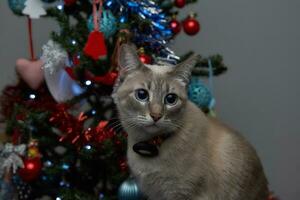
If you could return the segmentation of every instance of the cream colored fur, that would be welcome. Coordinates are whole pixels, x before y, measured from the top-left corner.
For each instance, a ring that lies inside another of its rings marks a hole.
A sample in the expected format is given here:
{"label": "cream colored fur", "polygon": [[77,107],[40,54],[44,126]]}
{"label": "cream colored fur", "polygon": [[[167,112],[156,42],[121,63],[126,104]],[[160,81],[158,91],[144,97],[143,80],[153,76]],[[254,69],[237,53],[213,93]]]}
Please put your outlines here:
{"label": "cream colored fur", "polygon": [[[186,88],[191,68],[195,62],[195,57],[177,67],[159,70],[157,65],[153,71],[150,66],[145,67],[138,61],[133,48],[125,45],[121,51],[121,73],[113,95],[118,109],[122,125],[128,134],[128,161],[132,175],[135,177],[142,191],[149,200],[266,200],[268,195],[267,181],[265,177],[261,163],[254,149],[241,135],[221,123],[215,119],[207,117],[201,110],[186,98]],[[164,141],[159,150],[159,155],[151,158],[139,155],[132,150],[133,145],[137,143],[164,133],[172,133],[171,137]],[[171,91],[179,95],[179,101],[174,108],[164,105],[158,100]],[[152,122],[149,114],[154,105],[164,107],[161,112],[163,116],[154,128],[148,125]],[[149,91],[150,99],[148,103],[136,101],[133,94],[136,89],[144,86]]]}

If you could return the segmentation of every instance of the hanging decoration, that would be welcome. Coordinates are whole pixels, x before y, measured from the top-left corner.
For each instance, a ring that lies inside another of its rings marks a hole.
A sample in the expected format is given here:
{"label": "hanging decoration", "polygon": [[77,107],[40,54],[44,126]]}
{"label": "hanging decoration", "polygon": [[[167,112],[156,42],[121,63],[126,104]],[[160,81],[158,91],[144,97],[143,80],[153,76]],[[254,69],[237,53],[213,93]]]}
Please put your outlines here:
{"label": "hanging decoration", "polygon": [[[43,72],[47,86],[50,92],[54,99],[58,102],[63,102],[71,99],[75,96],[80,95],[83,91],[83,90],[78,83],[70,78],[68,74],[65,70],[66,65],[71,65],[68,60],[68,54],[60,45],[53,41],[49,39],[48,43],[43,46],[42,49],[43,50],[41,58],[44,63],[43,68]],[[72,67],[67,67],[70,68]]]}
{"label": "hanging decoration", "polygon": [[41,158],[37,157],[33,158],[26,158],[23,160],[24,164],[24,167],[19,169],[18,173],[22,180],[26,182],[30,182],[35,180],[39,177],[42,167],[42,165]]}
{"label": "hanging decoration", "polygon": [[19,75],[23,81],[24,80],[27,83],[30,88],[35,90],[38,89],[43,82],[44,80],[44,76],[42,70],[43,61],[41,60],[36,60],[35,58],[33,41],[32,30],[32,21],[30,17],[27,17],[27,26],[28,32],[29,44],[30,60],[22,58],[18,59],[16,62],[16,70]]}
{"label": "hanging decoration", "polygon": [[138,200],[142,199],[142,196],[137,184],[136,183],[134,179],[130,178],[123,182],[119,188],[118,195],[118,200]]}
{"label": "hanging decoration", "polygon": [[183,8],[186,4],[186,0],[175,0],[174,3],[175,6],[179,8]]}
{"label": "hanging decoration", "polygon": [[151,64],[152,62],[152,58],[151,56],[146,54],[144,48],[140,48],[138,51],[138,55],[141,62],[145,64]]}
{"label": "hanging decoration", "polygon": [[8,4],[10,9],[12,10],[14,14],[18,15],[22,15],[22,12],[25,7],[25,1],[27,0],[8,0]]}
{"label": "hanging decoration", "polygon": [[42,168],[41,155],[38,148],[38,144],[37,140],[30,140],[27,151],[27,157],[23,158],[24,166],[24,167],[19,169],[18,173],[22,180],[26,182],[30,182],[36,180],[39,176]]}
{"label": "hanging decoration", "polygon": [[57,43],[52,40],[50,40],[46,43],[48,44],[43,45],[42,49],[42,53],[41,60],[43,60],[44,63],[43,68],[51,74],[53,74],[58,71],[65,66],[66,59],[68,58],[68,55],[66,51]]}
{"label": "hanging decoration", "polygon": [[181,30],[181,25],[179,21],[177,20],[175,16],[174,16],[170,22],[170,26],[172,31],[175,35],[178,34]]}
{"label": "hanging decoration", "polygon": [[197,34],[200,30],[200,25],[198,21],[196,20],[195,15],[194,13],[190,14],[183,22],[183,28],[186,34],[191,35],[191,36]]}
{"label": "hanging decoration", "polygon": [[198,77],[192,77],[192,78],[188,87],[188,96],[191,101],[201,108],[210,109],[214,107],[215,101],[210,90],[206,87]]}
{"label": "hanging decoration", "polygon": [[[102,16],[97,16],[102,19],[100,20],[98,25],[100,28],[100,30],[99,31],[103,33],[106,39],[114,35],[117,30],[117,21],[116,19],[110,10],[103,10],[102,12]],[[93,15],[91,15],[88,20],[88,28],[90,31],[91,32],[96,29],[94,27],[94,22]]]}
{"label": "hanging decoration", "polygon": [[23,80],[27,83],[30,88],[35,90],[39,88],[42,83],[43,83],[44,79],[43,71],[42,70],[43,62],[42,60],[32,61],[22,58],[21,58],[16,61],[16,70],[22,79]]}
{"label": "hanging decoration", "polygon": [[[99,24],[101,24],[101,20],[100,18],[102,15],[102,0],[94,0],[93,3],[93,13],[94,27],[94,31],[92,31],[89,35],[88,40],[84,48],[84,54],[88,56],[95,60],[99,60],[101,58],[106,57],[107,53],[107,51],[104,37],[103,33],[99,31]],[[97,12],[97,9],[97,5],[99,5],[99,8]]]}
{"label": "hanging decoration", "polygon": [[25,7],[22,12],[24,15],[28,15],[31,19],[36,19],[40,18],[40,16],[46,15],[46,12],[44,8],[43,7],[43,3],[39,0],[27,0],[25,3]]}
{"label": "hanging decoration", "polygon": [[13,173],[16,173],[17,169],[23,167],[24,165],[21,157],[19,156],[23,156],[25,154],[26,146],[25,144],[18,145],[14,145],[10,143],[6,143],[4,147],[0,153],[0,177],[2,177],[5,172],[9,172],[11,169]]}

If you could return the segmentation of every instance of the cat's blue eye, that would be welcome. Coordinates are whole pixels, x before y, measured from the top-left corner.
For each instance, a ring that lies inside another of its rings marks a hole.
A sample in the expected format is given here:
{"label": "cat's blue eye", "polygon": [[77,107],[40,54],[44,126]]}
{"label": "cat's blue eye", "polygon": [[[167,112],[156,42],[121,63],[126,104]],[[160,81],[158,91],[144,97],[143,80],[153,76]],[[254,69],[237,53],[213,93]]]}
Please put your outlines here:
{"label": "cat's blue eye", "polygon": [[166,95],[164,100],[165,104],[170,105],[175,105],[176,104],[178,100],[178,96],[176,94],[172,93]]}
{"label": "cat's blue eye", "polygon": [[149,100],[149,92],[148,94],[147,90],[143,89],[138,89],[136,90],[135,91],[135,98],[140,101],[144,101],[144,102]]}

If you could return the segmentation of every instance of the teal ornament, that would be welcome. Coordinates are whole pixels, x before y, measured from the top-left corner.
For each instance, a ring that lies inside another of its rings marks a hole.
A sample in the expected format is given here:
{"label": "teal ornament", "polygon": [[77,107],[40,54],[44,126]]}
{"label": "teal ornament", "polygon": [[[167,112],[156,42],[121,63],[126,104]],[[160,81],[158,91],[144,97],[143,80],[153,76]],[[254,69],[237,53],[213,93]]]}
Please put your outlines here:
{"label": "teal ornament", "polygon": [[22,15],[22,12],[25,7],[25,4],[26,0],[8,0],[8,4],[10,9],[15,13],[13,14]]}
{"label": "teal ornament", "polygon": [[140,191],[134,179],[130,178],[123,182],[119,188],[118,195],[118,200],[141,200],[142,198],[141,192]]}
{"label": "teal ornament", "polygon": [[[112,36],[117,30],[117,21],[115,17],[110,10],[103,10],[102,12],[102,16],[100,20],[100,25],[99,23],[100,30],[104,35],[106,39]],[[94,30],[94,28],[93,15],[91,15],[88,20],[87,25],[88,28],[90,32]]]}
{"label": "teal ornament", "polygon": [[188,87],[188,95],[189,99],[199,107],[202,108],[207,108],[211,109],[214,107],[215,103],[215,101],[210,90],[206,87],[204,83],[196,77],[192,77],[192,78]]}

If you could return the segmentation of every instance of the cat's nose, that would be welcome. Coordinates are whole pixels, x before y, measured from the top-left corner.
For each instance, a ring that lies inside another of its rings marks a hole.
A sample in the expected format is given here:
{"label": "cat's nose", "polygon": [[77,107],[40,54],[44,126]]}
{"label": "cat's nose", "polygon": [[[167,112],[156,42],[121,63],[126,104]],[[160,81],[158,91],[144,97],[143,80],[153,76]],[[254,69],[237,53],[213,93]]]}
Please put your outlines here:
{"label": "cat's nose", "polygon": [[160,118],[161,120],[162,115],[160,114],[154,113],[150,113],[150,115],[152,118],[154,122],[157,122]]}

